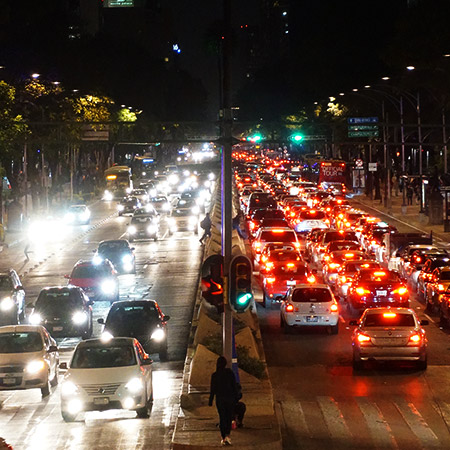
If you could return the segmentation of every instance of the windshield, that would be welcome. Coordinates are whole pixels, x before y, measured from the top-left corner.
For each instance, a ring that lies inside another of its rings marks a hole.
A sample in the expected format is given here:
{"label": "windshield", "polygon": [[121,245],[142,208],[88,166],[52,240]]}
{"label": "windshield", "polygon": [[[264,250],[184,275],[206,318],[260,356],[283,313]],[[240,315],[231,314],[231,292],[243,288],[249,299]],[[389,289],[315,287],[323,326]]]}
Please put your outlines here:
{"label": "windshield", "polygon": [[72,273],[71,278],[95,278],[99,277],[110,276],[111,274],[107,267],[100,265],[95,266],[93,265],[81,265],[74,268]]}
{"label": "windshield", "polygon": [[81,309],[83,305],[80,295],[76,291],[67,289],[62,289],[58,290],[51,290],[41,291],[35,305],[37,310],[46,313],[56,312],[60,313],[62,312],[71,313],[75,309]]}
{"label": "windshield", "polygon": [[298,303],[316,303],[331,302],[332,300],[331,294],[328,289],[319,288],[315,288],[305,288],[295,289],[292,296],[292,301]]}
{"label": "windshield", "polygon": [[110,253],[114,251],[123,251],[129,249],[128,245],[126,241],[116,241],[114,242],[106,242],[99,245],[98,252],[101,253]]}
{"label": "windshield", "polygon": [[445,272],[441,272],[439,280],[440,279],[442,281],[450,281],[450,271],[443,271]]}
{"label": "windshield", "polygon": [[390,312],[388,313],[377,313],[367,314],[363,326],[366,327],[397,327],[401,326],[408,327],[415,327],[415,322],[414,317],[410,314],[398,314]]}
{"label": "windshield", "polygon": [[2,275],[4,276],[0,276],[0,290],[10,290],[13,288],[10,277],[7,275]]}
{"label": "windshield", "polygon": [[134,351],[131,345],[125,346],[116,346],[106,347],[102,346],[84,347],[77,348],[72,361],[71,368],[105,368],[131,366],[136,364],[136,359]]}
{"label": "windshield", "polygon": [[176,209],[172,211],[172,215],[176,217],[181,217],[190,216],[193,214],[191,209]]}
{"label": "windshield", "polygon": [[148,328],[149,324],[154,324],[154,322],[160,318],[155,306],[152,304],[150,305],[120,306],[115,307],[108,315],[106,326],[116,335],[121,332],[128,335],[128,330],[141,330],[145,333]]}
{"label": "windshield", "polygon": [[14,333],[0,333],[0,353],[7,354],[18,353],[22,353],[37,352],[42,350],[43,346],[43,341],[40,333],[36,332],[18,332]]}

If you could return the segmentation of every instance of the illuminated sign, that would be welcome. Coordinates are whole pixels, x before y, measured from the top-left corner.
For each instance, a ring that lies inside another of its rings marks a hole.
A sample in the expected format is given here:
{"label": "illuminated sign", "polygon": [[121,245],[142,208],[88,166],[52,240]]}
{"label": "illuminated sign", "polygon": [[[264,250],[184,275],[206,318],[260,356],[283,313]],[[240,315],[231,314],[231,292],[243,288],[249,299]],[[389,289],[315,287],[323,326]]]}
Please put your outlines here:
{"label": "illuminated sign", "polygon": [[134,7],[134,0],[105,0],[104,3],[104,7],[108,8],[121,7]]}

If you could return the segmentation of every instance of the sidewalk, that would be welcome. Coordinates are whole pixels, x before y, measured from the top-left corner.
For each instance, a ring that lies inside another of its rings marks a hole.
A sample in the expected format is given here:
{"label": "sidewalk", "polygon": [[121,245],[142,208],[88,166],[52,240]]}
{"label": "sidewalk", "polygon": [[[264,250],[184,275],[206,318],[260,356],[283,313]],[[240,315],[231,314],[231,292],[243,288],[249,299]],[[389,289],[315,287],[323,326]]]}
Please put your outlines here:
{"label": "sidewalk", "polygon": [[393,195],[391,198],[391,208],[386,208],[383,203],[383,190],[381,193],[382,200],[370,200],[364,193],[358,194],[353,194],[349,200],[354,206],[359,207],[364,210],[366,207],[371,208],[374,215],[379,214],[383,214],[396,220],[401,222],[406,226],[414,228],[418,231],[428,233],[432,232],[434,237],[443,242],[450,242],[450,233],[444,231],[444,225],[429,225],[429,217],[420,212],[420,207],[413,199],[413,205],[405,206],[405,214],[402,209],[403,199],[401,192],[398,196]]}

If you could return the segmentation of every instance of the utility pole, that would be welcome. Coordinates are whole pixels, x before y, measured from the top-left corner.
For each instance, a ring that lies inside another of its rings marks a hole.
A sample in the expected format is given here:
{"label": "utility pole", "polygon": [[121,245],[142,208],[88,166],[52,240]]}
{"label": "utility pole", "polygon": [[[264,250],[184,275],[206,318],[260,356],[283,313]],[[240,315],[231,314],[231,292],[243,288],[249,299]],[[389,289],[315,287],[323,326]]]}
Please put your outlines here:
{"label": "utility pole", "polygon": [[28,188],[27,167],[27,143],[25,140],[24,147],[23,166],[24,186],[25,197],[24,202],[24,208],[25,220],[29,219],[28,218]]}
{"label": "utility pole", "polygon": [[385,170],[384,191],[384,206],[389,209],[391,205],[390,198],[390,168],[387,141],[387,116],[385,112],[385,105],[383,99],[382,106],[383,128],[383,133],[384,155],[384,166]]}
{"label": "utility pole", "polygon": [[417,93],[417,114],[418,130],[419,152],[419,180],[420,182],[419,187],[420,209],[419,213],[424,213],[423,185],[423,156],[422,158],[423,149],[421,121],[420,97],[419,90]]}
{"label": "utility pole", "polygon": [[444,173],[447,173],[447,157],[448,149],[447,144],[446,127],[445,110],[446,109],[442,108],[442,128],[443,134],[444,154]]}
{"label": "utility pole", "polygon": [[[402,175],[405,176],[406,175],[405,156],[405,144],[404,125],[403,102],[403,95],[400,98],[400,112],[401,134],[402,157]],[[402,211],[405,215],[406,213],[406,177],[403,178],[402,199]]]}
{"label": "utility pole", "polygon": [[233,318],[229,298],[228,282],[229,278],[229,270],[231,261],[232,237],[232,114],[231,91],[231,60],[232,54],[231,37],[232,11],[231,0],[223,0],[223,8],[225,29],[222,38],[223,44],[222,48],[223,66],[222,91],[223,104],[222,121],[222,192],[221,196],[222,204],[222,252],[224,259],[224,284],[226,287],[224,294],[223,335],[223,355],[227,359],[228,367],[232,367]]}

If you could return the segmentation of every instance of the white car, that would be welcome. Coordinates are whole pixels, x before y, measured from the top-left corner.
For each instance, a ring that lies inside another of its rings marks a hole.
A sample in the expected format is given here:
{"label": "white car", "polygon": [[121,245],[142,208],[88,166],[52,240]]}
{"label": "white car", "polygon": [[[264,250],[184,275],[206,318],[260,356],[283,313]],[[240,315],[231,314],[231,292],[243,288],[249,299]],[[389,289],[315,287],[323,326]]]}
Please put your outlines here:
{"label": "white car", "polygon": [[319,326],[329,328],[331,334],[337,334],[339,326],[339,309],[338,304],[328,286],[324,284],[299,284],[295,288],[291,288],[288,292],[280,308],[280,324],[284,329],[285,332],[289,332],[293,327],[303,327]]}
{"label": "white car", "polygon": [[[106,335],[100,339],[91,339],[79,343],[76,348],[67,371],[61,384],[61,413],[65,422],[72,422],[80,412],[96,410],[123,409],[136,411],[138,417],[144,418],[148,416],[153,399],[152,372],[152,361],[137,340],[133,338],[114,338]],[[61,369],[67,368],[67,364],[61,363]]]}
{"label": "white car", "polygon": [[50,395],[50,386],[55,386],[58,382],[59,352],[55,341],[43,326],[37,325],[12,325],[10,326],[0,327],[0,390],[20,390],[36,388],[40,389],[43,397]]}

